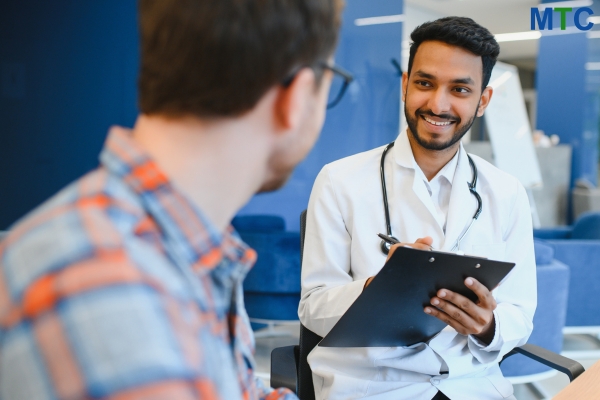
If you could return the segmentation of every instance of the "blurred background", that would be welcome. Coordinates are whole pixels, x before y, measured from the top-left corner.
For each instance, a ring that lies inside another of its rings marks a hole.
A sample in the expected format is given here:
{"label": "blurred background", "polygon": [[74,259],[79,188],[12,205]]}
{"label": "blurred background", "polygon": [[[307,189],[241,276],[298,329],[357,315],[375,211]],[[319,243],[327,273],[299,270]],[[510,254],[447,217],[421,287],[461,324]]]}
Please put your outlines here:
{"label": "blurred background", "polygon": [[[578,0],[555,3],[530,0],[346,0],[343,26],[335,62],[356,76],[341,103],[329,111],[322,135],[307,159],[297,168],[287,185],[279,192],[255,196],[240,212],[237,221],[242,235],[262,234],[252,221],[267,214],[278,219],[270,233],[299,231],[299,213],[306,208],[314,179],[326,163],[391,142],[405,125],[401,100],[401,72],[406,69],[411,30],[424,22],[451,15],[470,17],[496,35],[501,47],[500,62],[492,77],[496,93],[488,114],[477,120],[464,140],[465,148],[517,176],[528,189],[538,248],[547,247],[546,259],[538,259],[538,267],[555,261],[567,269],[565,288],[553,287],[558,277],[538,289],[564,300],[545,318],[559,324],[560,342],[553,350],[575,357],[588,365],[600,358],[600,309],[581,310],[580,305],[600,290],[600,227],[600,193],[598,187],[600,100],[600,0]],[[9,229],[12,224],[64,186],[97,166],[100,150],[110,125],[132,126],[137,115],[136,84],[139,55],[135,0],[0,0],[0,231]],[[266,297],[253,305],[251,298],[247,302],[257,330],[268,324],[267,331],[259,331],[258,354],[262,377],[268,379],[269,350],[278,345],[297,342],[294,311],[298,300],[292,300],[286,312],[266,316],[260,312],[281,300]],[[249,295],[261,296],[259,283],[271,280],[268,272],[283,268],[284,260],[299,257],[286,243],[280,257],[271,257],[274,250],[257,248],[263,267],[247,288]],[[536,373],[535,384],[518,389],[518,398],[549,398],[567,382]],[[565,30],[560,29],[560,13],[554,12],[554,29],[531,28],[532,7],[543,13],[545,7],[570,7]],[[299,260],[284,267],[296,269],[288,274],[290,288],[281,291],[299,297]],[[579,30],[573,18],[576,10],[587,6],[594,14],[580,13],[579,25],[596,24],[590,30]]]}
{"label": "blurred background", "polygon": [[[400,102],[400,68],[406,69],[411,31],[422,22],[449,15],[469,16],[498,36],[501,47],[500,60],[516,67],[532,139],[537,145],[536,154],[542,180],[531,187],[541,227],[569,224],[582,212],[600,208],[595,190],[598,177],[598,121],[600,77],[600,24],[585,32],[573,26],[573,13],[569,14],[566,31],[558,30],[560,14],[555,13],[553,30],[539,32],[541,36],[531,36],[531,7],[539,6],[536,0],[347,0],[340,45],[336,54],[336,62],[353,73],[356,79],[341,103],[329,112],[321,138],[309,156],[298,168],[285,188],[277,193],[256,196],[239,214],[274,213],[283,217],[289,229],[298,229],[298,215],[306,206],[314,178],[325,163],[393,141],[403,124],[403,114]],[[132,126],[136,116],[136,84],[138,57],[138,42],[135,0],[62,0],[55,2],[37,0],[3,1],[0,6],[0,229],[6,229],[19,218],[61,188],[97,165],[97,157],[110,125]],[[484,119],[476,121],[471,133],[469,150],[494,161],[494,149]],[[596,0],[566,2],[572,7],[583,6],[592,8],[600,23],[600,5]],[[552,3],[553,8],[564,3]]]}

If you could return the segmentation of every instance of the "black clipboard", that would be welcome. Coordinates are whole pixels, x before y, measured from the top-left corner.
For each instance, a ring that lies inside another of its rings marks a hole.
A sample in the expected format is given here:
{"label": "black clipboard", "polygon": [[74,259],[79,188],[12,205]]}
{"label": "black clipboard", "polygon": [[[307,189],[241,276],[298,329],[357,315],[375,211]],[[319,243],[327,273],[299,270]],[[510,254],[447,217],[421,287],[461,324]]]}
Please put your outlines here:
{"label": "black clipboard", "polygon": [[516,264],[456,254],[422,250],[406,247],[398,247],[390,259],[320,343],[321,347],[385,347],[408,346],[421,342],[426,342],[447,326],[444,322],[423,312],[424,306],[430,305],[430,300],[440,288],[445,288],[463,295],[476,302],[477,297],[463,282],[468,277],[473,277],[490,289],[495,288]]}

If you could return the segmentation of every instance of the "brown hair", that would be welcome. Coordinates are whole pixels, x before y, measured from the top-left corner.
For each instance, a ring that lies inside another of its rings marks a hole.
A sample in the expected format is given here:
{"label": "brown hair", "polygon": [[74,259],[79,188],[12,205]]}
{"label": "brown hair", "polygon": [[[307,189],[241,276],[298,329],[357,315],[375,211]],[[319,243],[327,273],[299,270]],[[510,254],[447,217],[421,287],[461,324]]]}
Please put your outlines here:
{"label": "brown hair", "polygon": [[317,67],[318,63],[327,60],[334,52],[341,22],[342,0],[139,0],[139,15],[141,39],[141,63],[139,81],[139,106],[142,113],[172,116],[224,117],[239,115],[253,108],[269,89],[284,80],[301,67]]}

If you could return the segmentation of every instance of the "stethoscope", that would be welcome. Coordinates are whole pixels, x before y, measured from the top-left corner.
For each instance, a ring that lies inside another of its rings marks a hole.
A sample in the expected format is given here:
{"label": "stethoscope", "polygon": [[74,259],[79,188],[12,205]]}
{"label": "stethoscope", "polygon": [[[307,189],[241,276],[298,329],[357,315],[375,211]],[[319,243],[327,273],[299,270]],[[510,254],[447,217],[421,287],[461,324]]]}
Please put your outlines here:
{"label": "stethoscope", "polygon": [[[468,160],[472,170],[472,181],[468,185],[470,193],[477,199],[478,206],[473,218],[465,231],[460,235],[452,249],[449,251],[456,251],[460,249],[460,243],[464,237],[469,231],[475,220],[477,220],[482,211],[482,200],[476,189],[478,174],[476,166],[471,157],[467,153]],[[386,223],[387,235],[397,240],[392,234],[391,226],[390,222],[388,200],[385,179],[384,163],[387,152],[394,146],[394,142],[392,142],[387,145],[382,154],[380,164],[380,171],[385,217]],[[391,244],[383,240],[382,239],[380,246],[382,252],[386,255],[388,254]]]}

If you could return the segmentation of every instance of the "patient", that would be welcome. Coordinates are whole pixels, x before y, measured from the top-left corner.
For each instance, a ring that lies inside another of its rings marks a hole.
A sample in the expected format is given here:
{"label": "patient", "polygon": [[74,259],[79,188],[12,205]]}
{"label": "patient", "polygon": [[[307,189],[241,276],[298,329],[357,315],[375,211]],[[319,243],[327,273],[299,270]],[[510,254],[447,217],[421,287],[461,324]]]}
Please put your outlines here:
{"label": "patient", "polygon": [[274,390],[263,386],[254,374],[253,339],[243,301],[242,281],[256,259],[255,252],[243,243],[228,223],[254,193],[279,189],[315,143],[324,121],[326,104],[334,67],[330,61],[336,45],[340,23],[341,0],[158,0],[139,0],[141,63],[139,81],[139,116],[133,128],[112,127],[100,156],[100,167],[64,189],[15,225],[0,245],[0,398],[4,400],[80,399],[151,400],[224,399],[296,399],[287,389]]}

